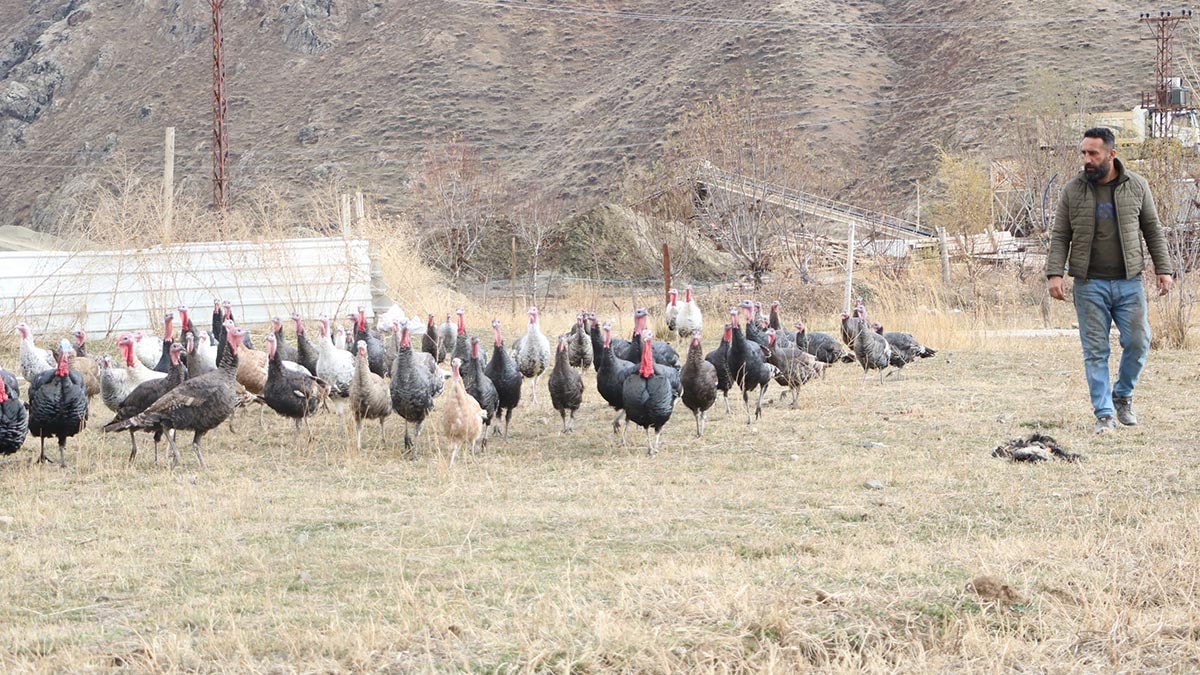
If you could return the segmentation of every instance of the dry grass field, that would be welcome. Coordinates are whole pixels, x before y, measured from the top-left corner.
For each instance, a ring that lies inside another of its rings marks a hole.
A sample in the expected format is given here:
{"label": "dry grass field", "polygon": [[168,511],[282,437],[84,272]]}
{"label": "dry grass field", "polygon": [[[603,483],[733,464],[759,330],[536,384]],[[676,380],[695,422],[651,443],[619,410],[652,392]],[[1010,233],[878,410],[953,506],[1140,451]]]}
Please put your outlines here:
{"label": "dry grass field", "polygon": [[[90,430],[68,444],[69,470],[29,464],[36,447],[0,461],[0,666],[3,672],[419,672],[1040,671],[1045,672],[1190,671],[1200,668],[1200,464],[1194,394],[1200,355],[1155,351],[1137,393],[1141,426],[1094,438],[1075,339],[987,340],[959,336],[935,358],[912,365],[900,378],[862,383],[858,366],[840,366],[803,391],[799,409],[773,403],[754,426],[716,407],[703,440],[682,405],[665,430],[660,455],[647,458],[640,432],[619,446],[590,375],[576,434],[564,437],[546,395],[517,409],[511,437],[449,468],[434,425],[428,425],[416,461],[401,457],[401,425],[392,419],[382,443],[374,427],[361,454],[331,414],[314,419],[317,441],[295,445],[287,422],[253,412],[209,435],[204,472],[186,451],[180,470],[153,465],[146,440],[136,466],[127,465],[128,437]],[[989,455],[997,443],[1040,430],[1086,458],[1082,463],[1013,464]],[[1006,601],[982,597],[965,586],[979,575],[992,575],[1012,589]]]}

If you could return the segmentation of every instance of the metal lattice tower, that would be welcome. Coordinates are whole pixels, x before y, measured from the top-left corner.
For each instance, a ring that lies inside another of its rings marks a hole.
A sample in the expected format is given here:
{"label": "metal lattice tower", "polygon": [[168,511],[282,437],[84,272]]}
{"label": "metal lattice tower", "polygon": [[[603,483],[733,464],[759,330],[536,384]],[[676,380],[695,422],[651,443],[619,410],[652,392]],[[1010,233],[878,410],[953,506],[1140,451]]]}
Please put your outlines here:
{"label": "metal lattice tower", "polygon": [[229,153],[228,138],[225,120],[227,109],[225,90],[225,70],[223,60],[223,35],[221,15],[224,0],[210,0],[212,12],[212,99],[213,133],[212,145],[213,161],[212,171],[213,191],[213,207],[223,214],[228,206],[226,167]]}
{"label": "metal lattice tower", "polygon": [[1170,75],[1172,63],[1171,40],[1180,23],[1190,19],[1192,14],[1191,10],[1185,9],[1174,15],[1168,11],[1160,12],[1157,17],[1145,12],[1138,19],[1150,29],[1151,37],[1145,38],[1155,40],[1156,44],[1155,77],[1155,88],[1153,92],[1142,92],[1142,106],[1148,110],[1151,116],[1148,138],[1165,138],[1170,136],[1171,122],[1175,113],[1191,109],[1181,100],[1175,103],[1171,99],[1172,88]]}

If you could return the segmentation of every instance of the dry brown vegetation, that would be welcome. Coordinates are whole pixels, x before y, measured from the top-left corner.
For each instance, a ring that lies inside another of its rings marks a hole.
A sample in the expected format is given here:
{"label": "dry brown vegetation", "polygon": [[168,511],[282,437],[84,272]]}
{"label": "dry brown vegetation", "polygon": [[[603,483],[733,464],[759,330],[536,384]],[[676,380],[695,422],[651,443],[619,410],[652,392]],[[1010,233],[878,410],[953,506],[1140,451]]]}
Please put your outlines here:
{"label": "dry brown vegetation", "polygon": [[[253,413],[209,436],[209,471],[125,464],[126,438],[95,431],[108,412],[95,407],[92,428],[70,443],[71,469],[30,465],[30,449],[0,462],[0,669],[9,672],[149,671],[160,672],[630,672],[701,671],[1191,670],[1200,667],[1197,578],[1200,561],[1200,464],[1187,442],[1199,429],[1186,401],[1196,386],[1196,353],[1154,351],[1137,396],[1142,426],[1093,437],[1076,340],[987,337],[983,329],[1041,327],[1041,281],[1018,282],[1010,269],[985,273],[979,303],[960,313],[945,311],[966,296],[938,285],[934,260],[901,269],[865,262],[856,288],[887,327],[913,331],[941,352],[880,386],[844,364],[804,389],[799,410],[774,402],[751,428],[717,408],[702,440],[681,405],[665,430],[661,454],[647,458],[639,430],[631,430],[629,447],[618,446],[590,373],[576,434],[564,437],[549,403],[531,407],[528,390],[509,438],[450,468],[436,424],[427,425],[418,460],[403,459],[395,420],[382,441],[371,427],[360,454],[346,426],[327,413],[314,420],[315,443],[294,446],[289,424],[270,416],[263,431]],[[505,298],[486,300],[449,293],[395,226],[362,224],[381,248],[381,264],[398,301],[435,311],[466,301],[474,333],[494,315],[519,326]],[[578,284],[547,298],[546,331],[565,331],[577,307],[595,307],[627,333],[631,307],[660,303],[656,288],[616,295]],[[788,319],[803,318],[815,329],[834,331],[841,290],[780,279],[763,288],[762,299],[783,298]],[[1085,462],[1018,466],[989,456],[993,446],[1035,430],[1050,433]],[[706,345],[715,345],[718,311],[748,291],[713,285],[700,298],[709,317]],[[1050,325],[1070,328],[1069,305],[1054,304]],[[984,592],[983,575],[994,577],[1000,592]]]}

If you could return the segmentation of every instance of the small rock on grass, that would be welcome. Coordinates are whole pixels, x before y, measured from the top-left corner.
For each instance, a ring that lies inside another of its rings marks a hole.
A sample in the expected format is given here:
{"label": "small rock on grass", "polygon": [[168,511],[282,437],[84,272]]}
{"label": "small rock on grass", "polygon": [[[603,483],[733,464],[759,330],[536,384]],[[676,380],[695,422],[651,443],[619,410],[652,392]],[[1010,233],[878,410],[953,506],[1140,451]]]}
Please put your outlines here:
{"label": "small rock on grass", "polygon": [[884,488],[884,484],[880,481],[875,479],[869,479],[864,483],[864,487],[868,489],[875,490],[881,490]]}

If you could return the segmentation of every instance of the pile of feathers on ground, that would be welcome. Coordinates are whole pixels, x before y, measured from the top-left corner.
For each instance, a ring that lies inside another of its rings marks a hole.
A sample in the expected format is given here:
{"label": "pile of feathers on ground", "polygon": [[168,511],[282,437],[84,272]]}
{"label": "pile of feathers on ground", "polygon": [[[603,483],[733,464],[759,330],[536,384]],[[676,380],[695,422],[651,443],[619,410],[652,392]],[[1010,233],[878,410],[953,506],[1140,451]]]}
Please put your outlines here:
{"label": "pile of feathers on ground", "polygon": [[992,452],[992,457],[1007,458],[1015,462],[1034,462],[1047,461],[1053,458],[1069,462],[1076,462],[1083,459],[1081,455],[1067,451],[1052,437],[1038,433],[1033,433],[1027,438],[1020,438],[1007,441],[996,447]]}

